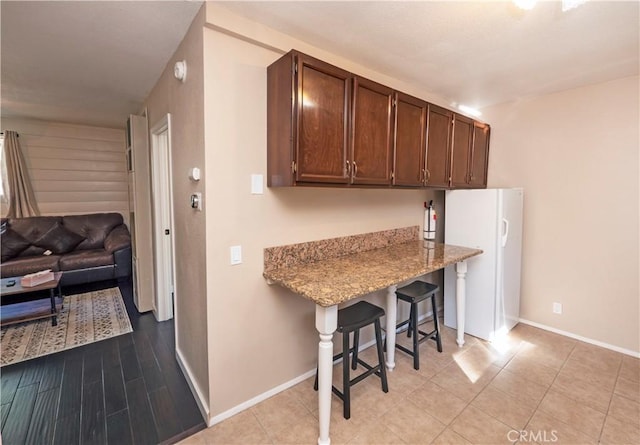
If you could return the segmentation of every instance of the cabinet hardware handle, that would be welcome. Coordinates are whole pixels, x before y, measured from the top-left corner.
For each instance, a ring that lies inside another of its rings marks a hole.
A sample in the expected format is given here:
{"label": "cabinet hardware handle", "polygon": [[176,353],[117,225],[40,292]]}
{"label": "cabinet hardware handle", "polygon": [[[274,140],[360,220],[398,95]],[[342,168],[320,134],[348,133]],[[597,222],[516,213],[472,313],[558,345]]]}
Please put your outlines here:
{"label": "cabinet hardware handle", "polygon": [[297,167],[296,161],[292,161],[291,166],[292,173],[296,173]]}
{"label": "cabinet hardware handle", "polygon": [[393,171],[391,173],[391,180],[393,181],[395,179],[395,175]]}
{"label": "cabinet hardware handle", "polygon": [[351,166],[349,161],[347,159],[346,164],[346,170],[347,176],[349,176],[351,172]]}
{"label": "cabinet hardware handle", "polygon": [[355,161],[353,161],[353,177],[355,178],[357,176],[357,172],[358,170],[357,165]]}
{"label": "cabinet hardware handle", "polygon": [[427,168],[426,171],[426,177],[425,182],[429,182],[430,180],[430,172]]}

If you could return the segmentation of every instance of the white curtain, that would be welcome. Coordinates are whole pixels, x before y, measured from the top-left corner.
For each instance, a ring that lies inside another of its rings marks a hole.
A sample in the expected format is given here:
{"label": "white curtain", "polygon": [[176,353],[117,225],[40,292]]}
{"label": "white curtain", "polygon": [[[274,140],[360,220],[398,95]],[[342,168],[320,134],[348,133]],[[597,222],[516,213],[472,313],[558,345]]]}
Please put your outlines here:
{"label": "white curtain", "polygon": [[14,218],[36,216],[40,214],[32,187],[27,168],[21,149],[16,131],[4,131],[3,156],[5,159],[7,170],[7,182],[9,190],[4,191],[8,198],[9,204],[7,217]]}

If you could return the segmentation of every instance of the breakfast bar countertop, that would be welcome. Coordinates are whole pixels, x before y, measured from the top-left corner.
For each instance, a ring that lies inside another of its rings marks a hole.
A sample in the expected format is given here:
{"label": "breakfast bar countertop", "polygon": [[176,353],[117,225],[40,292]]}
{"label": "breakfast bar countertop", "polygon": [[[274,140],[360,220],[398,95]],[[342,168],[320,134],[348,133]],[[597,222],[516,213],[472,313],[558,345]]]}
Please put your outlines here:
{"label": "breakfast bar countertop", "polygon": [[[264,276],[267,280],[285,287],[323,307],[335,305],[359,296],[383,289],[400,282],[432,272],[482,253],[483,250],[417,240],[393,245],[385,247],[309,263],[282,267],[264,272]],[[425,247],[428,242],[430,247]]]}

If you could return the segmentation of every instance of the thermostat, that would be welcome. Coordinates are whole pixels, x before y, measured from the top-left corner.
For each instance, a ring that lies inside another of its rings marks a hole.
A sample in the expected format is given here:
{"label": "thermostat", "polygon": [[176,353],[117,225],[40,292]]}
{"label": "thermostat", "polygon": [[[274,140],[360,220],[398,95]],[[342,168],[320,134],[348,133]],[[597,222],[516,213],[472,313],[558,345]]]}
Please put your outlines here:
{"label": "thermostat", "polygon": [[187,68],[186,62],[187,61],[183,60],[175,63],[174,68],[174,77],[179,80],[183,82],[184,82],[186,78]]}

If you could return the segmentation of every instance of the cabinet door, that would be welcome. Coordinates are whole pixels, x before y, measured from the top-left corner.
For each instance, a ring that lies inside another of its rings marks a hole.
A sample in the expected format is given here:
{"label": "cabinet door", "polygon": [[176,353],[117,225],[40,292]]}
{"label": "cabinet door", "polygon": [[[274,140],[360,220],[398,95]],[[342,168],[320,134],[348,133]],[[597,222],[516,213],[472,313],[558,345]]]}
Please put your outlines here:
{"label": "cabinet door", "polygon": [[473,138],[471,158],[471,167],[469,181],[470,186],[474,188],[486,188],[487,184],[488,153],[489,149],[490,125],[478,122],[474,122],[473,133]]}
{"label": "cabinet door", "polygon": [[394,164],[393,184],[407,186],[422,186],[425,175],[425,164],[426,124],[428,104],[421,100],[402,93],[397,92],[395,101]]}
{"label": "cabinet door", "polygon": [[453,140],[451,154],[451,187],[456,188],[462,188],[469,187],[470,163],[471,152],[473,133],[473,120],[458,114],[454,114],[453,129]]}
{"label": "cabinet door", "polygon": [[449,170],[452,125],[453,113],[449,110],[430,104],[429,105],[427,127],[426,179],[425,184],[430,187],[444,188],[449,187],[450,181],[450,168]]}
{"label": "cabinet door", "polygon": [[295,105],[296,113],[296,181],[301,182],[328,183],[346,183],[348,179],[346,165],[348,150],[348,137],[350,106],[350,88],[351,74],[331,65],[305,55],[298,54],[297,62]]}
{"label": "cabinet door", "polygon": [[352,146],[351,169],[352,184],[389,185],[392,166],[392,152],[391,148],[392,136],[392,106],[393,90],[389,88],[366,79],[355,77],[354,84],[352,126]]}

